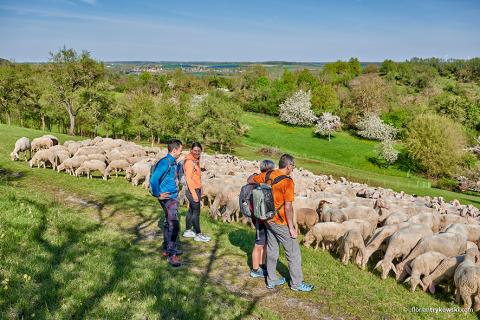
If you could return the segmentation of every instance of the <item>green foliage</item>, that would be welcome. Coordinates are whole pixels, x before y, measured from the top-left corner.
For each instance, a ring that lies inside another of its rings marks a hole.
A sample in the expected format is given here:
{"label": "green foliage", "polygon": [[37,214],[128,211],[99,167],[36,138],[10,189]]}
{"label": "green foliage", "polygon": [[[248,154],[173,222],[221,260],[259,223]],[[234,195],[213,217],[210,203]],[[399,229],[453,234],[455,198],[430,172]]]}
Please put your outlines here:
{"label": "green foliage", "polygon": [[[464,96],[457,95],[447,92],[445,92],[433,98],[430,102],[430,106],[438,113],[451,118],[457,122],[464,124],[467,127],[476,130],[480,130],[480,101],[473,102]],[[453,91],[460,93],[458,89]]]}
{"label": "green foliage", "polygon": [[379,69],[377,65],[375,64],[369,64],[365,66],[365,68],[361,71],[365,74],[372,73],[378,73],[379,71]]}
{"label": "green foliage", "polygon": [[423,171],[429,175],[435,177],[451,176],[455,173],[462,161],[465,151],[466,141],[462,127],[449,118],[442,116],[431,114],[423,114],[414,119],[408,126],[406,135],[405,146],[412,159],[416,160],[421,166]]}
{"label": "green foliage", "polygon": [[340,101],[338,96],[333,86],[326,84],[319,84],[313,89],[311,101],[312,105],[312,109],[317,116],[321,115],[324,112],[332,112],[332,113],[336,112],[340,105]]}
{"label": "green foliage", "polygon": [[340,61],[325,64],[320,74],[320,78],[322,82],[326,83],[335,84],[333,85],[339,84],[347,86],[350,81],[361,73],[361,66],[359,60],[356,58],[351,58],[348,62]]}
{"label": "green foliage", "polygon": [[435,188],[437,188],[441,189],[455,192],[459,192],[460,191],[459,187],[459,183],[457,180],[449,178],[444,178],[446,177],[436,180],[435,183],[431,185]]}

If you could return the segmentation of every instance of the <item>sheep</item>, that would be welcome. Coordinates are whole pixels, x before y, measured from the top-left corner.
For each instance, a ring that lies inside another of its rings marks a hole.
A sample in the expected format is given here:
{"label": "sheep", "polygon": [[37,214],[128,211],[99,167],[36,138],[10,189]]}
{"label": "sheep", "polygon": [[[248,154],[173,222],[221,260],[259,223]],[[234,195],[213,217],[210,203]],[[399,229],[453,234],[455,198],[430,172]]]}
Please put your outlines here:
{"label": "sheep", "polygon": [[399,212],[391,214],[384,220],[383,225],[386,226],[384,225],[389,225],[398,224],[407,221],[410,217],[409,215],[403,212]]}
{"label": "sheep", "polygon": [[352,219],[344,222],[341,224],[345,225],[347,230],[352,229],[357,229],[361,232],[363,239],[366,239],[371,236],[376,226],[377,225],[374,225],[370,222],[364,220],[358,219]]}
{"label": "sheep", "polygon": [[474,311],[480,311],[480,302],[479,298],[480,290],[480,268],[475,264],[478,262],[479,254],[478,250],[472,249],[465,254],[464,261],[457,266],[454,275],[454,281],[456,289],[455,296],[456,303],[460,303],[460,297],[464,302],[464,308],[470,309],[472,305],[472,296],[476,294]]}
{"label": "sheep", "polygon": [[458,215],[452,214],[444,214],[440,215],[440,231],[444,231],[450,224],[458,224],[456,223],[465,224],[478,224],[476,221],[467,217],[462,217]]}
{"label": "sheep", "polygon": [[470,241],[476,243],[480,240],[480,225],[466,224],[452,224],[444,231],[447,232],[456,233],[461,235],[465,235],[467,239],[467,241]]}
{"label": "sheep", "polygon": [[104,153],[102,149],[98,147],[92,146],[84,146],[80,148],[74,153],[74,156],[83,155],[99,154],[103,154]]}
{"label": "sheep", "polygon": [[22,137],[16,141],[14,149],[10,155],[12,161],[20,160],[19,159],[19,154],[17,153],[22,152],[24,155],[24,160],[27,161],[27,151],[29,151],[29,158],[31,158],[31,145],[30,141],[31,140],[26,137]]}
{"label": "sheep", "polygon": [[405,258],[405,259],[396,265],[396,271],[397,280],[402,280],[405,275],[406,275],[405,266],[418,256],[429,251],[435,251],[443,254],[447,256],[454,256],[466,252],[467,242],[466,235],[458,235],[460,234],[446,232],[423,237]]}
{"label": "sheep", "polygon": [[29,160],[29,165],[32,169],[34,165],[36,165],[38,169],[42,164],[43,168],[46,168],[46,164],[47,162],[51,164],[53,168],[54,162],[54,155],[52,151],[47,149],[42,149],[35,153],[34,155],[30,161]]}
{"label": "sheep", "polygon": [[49,138],[36,138],[32,140],[31,144],[31,148],[32,152],[36,152],[42,149],[47,149],[53,146],[53,140]]}
{"label": "sheep", "polygon": [[44,135],[40,138],[46,138],[51,140],[53,145],[54,146],[59,144],[59,139],[56,137],[52,135]]}
{"label": "sheep", "polygon": [[297,230],[299,230],[299,227],[303,227],[307,232],[318,222],[319,218],[317,211],[309,208],[301,208],[295,211],[294,212],[294,223],[296,227]]}
{"label": "sheep", "polygon": [[131,179],[132,185],[137,186],[141,180],[144,180],[144,187],[148,189],[150,178],[150,169],[153,164],[153,162],[149,161],[146,159],[136,163],[132,166],[126,169],[125,171],[126,173],[125,178],[130,181]]}
{"label": "sheep", "polygon": [[413,216],[408,219],[407,222],[409,222],[413,224],[423,224],[431,226],[432,231],[434,232],[438,232],[440,227],[440,215],[436,213],[432,212],[424,212]]}
{"label": "sheep", "polygon": [[114,170],[115,170],[115,176],[118,177],[118,171],[121,170],[125,171],[126,169],[130,167],[130,163],[126,160],[122,159],[118,160],[115,160],[111,162],[110,163],[107,167],[105,171],[105,175],[108,177],[109,176],[111,171]]}
{"label": "sheep", "polygon": [[57,172],[59,172],[63,170],[65,170],[71,175],[73,175],[76,169],[82,165],[84,161],[88,160],[87,156],[75,156],[67,159],[60,164],[57,168]]}
{"label": "sheep", "polygon": [[87,160],[82,163],[82,165],[75,170],[75,176],[78,176],[77,177],[83,173],[86,173],[88,178],[90,179],[92,178],[91,173],[93,171],[99,171],[102,175],[103,179],[106,180],[105,172],[106,166],[104,162],[99,160]]}
{"label": "sheep", "polygon": [[416,290],[416,288],[421,282],[421,276],[425,276],[430,274],[442,261],[446,256],[438,252],[432,251],[421,254],[417,257],[410,263],[410,267],[406,268],[410,275],[404,282],[410,282],[412,292]]}
{"label": "sheep", "polygon": [[359,256],[363,257],[366,254],[365,249],[364,240],[361,233],[358,229],[354,228],[346,231],[345,233],[341,238],[339,246],[339,250],[341,251],[342,259],[342,264],[347,265],[351,255],[354,257]]}
{"label": "sheep", "polygon": [[356,261],[361,267],[362,269],[366,269],[365,268],[371,255],[379,249],[382,244],[387,239],[397,231],[410,225],[411,224],[407,222],[403,222],[399,224],[387,225],[380,228],[376,229],[372,236],[370,238],[366,245],[366,252],[363,256],[361,261]]}
{"label": "sheep", "polygon": [[314,225],[312,229],[305,235],[304,242],[304,246],[309,247],[313,242],[317,242],[316,243],[315,249],[318,249],[319,245],[322,244],[322,250],[325,250],[326,246],[330,244],[335,243],[343,236],[346,230],[346,226],[336,222],[321,222]]}
{"label": "sheep", "polygon": [[382,268],[381,279],[385,280],[390,270],[393,270],[396,275],[398,272],[392,261],[393,259],[407,256],[421,238],[427,236],[434,234],[429,227],[425,225],[420,224],[418,225],[411,225],[396,232],[391,237],[386,252],[382,260],[378,261],[378,262],[374,269]]}
{"label": "sheep", "polygon": [[65,160],[70,158],[70,154],[68,151],[62,150],[58,150],[53,152],[54,154],[54,160],[53,169],[55,170],[59,165],[65,161]]}
{"label": "sheep", "polygon": [[[236,186],[230,186],[221,190],[217,195],[210,209],[210,214],[215,220],[218,216],[222,216],[223,222],[231,222],[232,220],[239,221],[240,217],[239,215],[240,211],[238,199],[239,197],[240,188]],[[221,208],[225,208],[223,213],[221,213]]]}
{"label": "sheep", "polygon": [[106,156],[102,154],[94,153],[92,154],[87,154],[88,159],[91,160],[99,160],[103,162],[106,162]]}

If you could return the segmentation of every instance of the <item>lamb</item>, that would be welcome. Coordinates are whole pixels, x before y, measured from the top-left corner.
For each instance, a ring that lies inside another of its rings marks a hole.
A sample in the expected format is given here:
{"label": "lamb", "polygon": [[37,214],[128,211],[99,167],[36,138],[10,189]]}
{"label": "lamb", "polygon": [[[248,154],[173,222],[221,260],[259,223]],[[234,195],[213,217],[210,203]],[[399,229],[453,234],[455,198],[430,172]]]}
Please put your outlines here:
{"label": "lamb", "polygon": [[393,259],[407,256],[421,238],[434,234],[428,226],[419,224],[417,225],[411,225],[396,232],[391,237],[386,252],[382,260],[379,261],[375,267],[375,269],[380,268],[382,269],[381,279],[385,280],[390,270],[393,270],[396,275],[398,272],[392,261]]}
{"label": "lamb", "polygon": [[19,159],[19,154],[17,153],[22,152],[24,155],[24,160],[27,161],[27,151],[29,151],[29,159],[31,156],[31,145],[30,140],[26,137],[22,137],[16,141],[14,149],[10,155],[12,161],[20,160]]}
{"label": "lamb", "polygon": [[309,231],[317,222],[318,224],[319,217],[317,211],[309,208],[301,208],[295,211],[294,212],[294,223],[296,227],[297,230],[299,230],[299,227],[303,227],[306,231]]}
{"label": "lamb", "polygon": [[45,169],[46,167],[46,162],[50,163],[50,165],[54,166],[54,155],[52,151],[47,149],[42,149],[35,153],[34,155],[30,161],[29,160],[29,165],[32,169],[34,165],[36,165],[38,169],[39,168],[41,164]]}
{"label": "lamb", "polygon": [[411,286],[411,292],[415,291],[417,286],[421,283],[421,276],[429,275],[432,271],[436,269],[446,256],[438,252],[432,251],[421,254],[410,263],[410,266],[407,271],[411,274],[404,282],[410,282]]}
{"label": "lamb", "polygon": [[366,269],[365,268],[371,255],[379,249],[382,244],[387,239],[397,231],[410,225],[411,224],[407,222],[403,222],[398,224],[389,225],[376,229],[374,233],[370,238],[366,245],[365,255],[363,255],[362,260],[357,262],[361,267],[362,269]]}
{"label": "lamb", "polygon": [[120,170],[124,171],[128,168],[130,167],[130,163],[126,160],[121,159],[119,160],[115,160],[111,162],[110,163],[107,167],[105,171],[105,175],[108,177],[109,176],[111,171],[114,170],[115,172],[115,176],[118,177],[118,171]]}
{"label": "lamb", "polygon": [[464,308],[469,309],[472,305],[472,296],[476,294],[474,311],[480,311],[480,302],[479,298],[480,290],[480,267],[477,266],[479,252],[474,249],[468,251],[465,255],[463,262],[459,264],[454,273],[454,282],[456,287],[455,296],[456,303],[460,303],[460,297],[464,302]]}
{"label": "lamb", "polygon": [[76,169],[80,167],[83,163],[84,161],[88,160],[87,156],[75,156],[67,159],[60,164],[57,168],[57,172],[59,172],[63,170],[65,170],[71,175],[73,175]]}
{"label": "lamb", "polygon": [[418,256],[429,251],[435,251],[443,254],[446,256],[455,256],[463,253],[466,251],[467,241],[465,236],[453,233],[445,232],[446,233],[441,233],[423,237],[403,261],[396,265],[396,270],[397,280],[402,280],[405,275],[406,275],[405,266]]}
{"label": "lamb", "polygon": [[312,229],[305,235],[304,242],[304,246],[309,247],[313,242],[317,242],[316,243],[315,249],[318,249],[319,245],[322,244],[322,250],[325,250],[326,246],[337,242],[344,234],[346,230],[346,226],[336,222],[321,222],[314,225]]}
{"label": "lamb", "polygon": [[99,171],[102,175],[104,180],[106,180],[105,172],[106,168],[106,166],[104,162],[99,160],[86,160],[86,161],[82,163],[82,165],[75,170],[75,176],[78,176],[77,177],[83,173],[86,173],[88,178],[90,179],[92,178],[91,173],[91,172],[95,171]]}
{"label": "lamb", "polygon": [[36,152],[42,149],[47,149],[53,146],[53,140],[49,138],[36,138],[32,140],[31,144],[31,148],[32,152]]}
{"label": "lamb", "polygon": [[345,233],[341,238],[339,248],[341,252],[342,258],[342,264],[347,265],[351,255],[354,257],[359,256],[363,257],[366,254],[365,249],[364,240],[361,233],[358,229],[354,228],[347,231]]}

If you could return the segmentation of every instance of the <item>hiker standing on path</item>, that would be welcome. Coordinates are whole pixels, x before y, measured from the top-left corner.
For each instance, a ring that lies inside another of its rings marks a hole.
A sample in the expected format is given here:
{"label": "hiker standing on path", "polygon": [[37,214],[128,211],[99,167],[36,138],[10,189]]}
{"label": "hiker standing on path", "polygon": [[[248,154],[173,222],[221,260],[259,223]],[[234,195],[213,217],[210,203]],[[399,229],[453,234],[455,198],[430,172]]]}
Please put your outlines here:
{"label": "hiker standing on path", "polygon": [[[162,255],[168,257],[168,261],[173,267],[177,267],[181,265],[180,259],[177,257],[182,253],[177,248],[177,240],[180,229],[178,214],[178,197],[177,160],[181,154],[183,146],[180,140],[173,139],[168,144],[168,154],[158,161],[150,179],[150,186],[152,194],[157,198],[165,214],[163,226],[163,234],[164,238]],[[159,219],[159,228],[161,228],[161,223]]]}
{"label": "hiker standing on path", "polygon": [[247,183],[267,183],[271,184],[274,203],[274,206],[278,212],[272,219],[266,221],[267,231],[267,288],[272,289],[285,283],[285,278],[277,278],[276,270],[279,254],[279,243],[284,247],[287,259],[290,276],[290,286],[292,290],[297,291],[310,292],[313,288],[313,286],[304,282],[301,264],[301,254],[299,245],[296,239],[298,234],[293,221],[294,183],[290,176],[295,167],[293,155],[283,154],[279,161],[279,169],[272,171],[269,176],[272,182],[267,181],[266,176],[266,172],[258,175],[249,177]]}
{"label": "hiker standing on path", "polygon": [[[254,247],[252,251],[252,269],[250,272],[250,276],[254,278],[259,277],[266,277],[267,273],[265,262],[266,256],[266,226],[264,221],[257,219],[252,215],[251,219],[256,229],[256,238]],[[260,167],[260,172],[263,173],[271,172],[275,169],[275,165],[273,161],[266,159],[261,162]],[[259,174],[253,174],[251,177],[257,176]]]}
{"label": "hiker standing on path", "polygon": [[200,158],[203,148],[199,142],[194,142],[191,147],[190,153],[186,155],[185,159],[183,163],[186,186],[185,184],[186,190],[185,194],[189,203],[189,209],[186,218],[186,229],[182,237],[191,238],[195,241],[202,242],[206,242],[210,241],[210,237],[202,234],[200,226],[200,213],[202,193]]}

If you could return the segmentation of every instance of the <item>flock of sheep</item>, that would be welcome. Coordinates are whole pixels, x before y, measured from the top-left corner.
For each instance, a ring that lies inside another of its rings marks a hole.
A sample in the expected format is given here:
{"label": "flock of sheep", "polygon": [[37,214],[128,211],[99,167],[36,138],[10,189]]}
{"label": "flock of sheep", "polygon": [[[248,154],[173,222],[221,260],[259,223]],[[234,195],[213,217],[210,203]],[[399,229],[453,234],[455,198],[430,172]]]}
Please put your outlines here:
{"label": "flock of sheep", "polygon": [[[410,282],[412,292],[419,284],[424,291],[434,292],[435,286],[444,285],[454,288],[457,303],[462,299],[466,308],[471,308],[473,298],[475,311],[480,310],[480,253],[478,247],[480,240],[480,210],[470,205],[462,205],[456,200],[447,203],[440,197],[419,197],[387,189],[370,187],[364,184],[350,182],[343,178],[336,180],[330,176],[316,175],[302,168],[294,170],[292,177],[295,182],[294,221],[305,234],[303,245],[338,251],[344,264],[348,264],[351,258],[362,269],[374,258],[384,280],[392,270],[398,281]],[[165,149],[145,147],[124,140],[98,137],[81,141],[66,141],[62,146],[56,137],[48,135],[31,140],[23,137],[17,141],[11,156],[12,160],[19,160],[20,154],[30,152],[30,167],[49,166],[58,171],[65,171],[78,177],[84,174],[91,179],[94,171],[99,171],[103,179],[108,179],[114,173],[124,172],[126,178],[134,185],[142,183],[147,189],[149,184],[150,166],[167,153]],[[243,160],[230,155],[211,155],[203,154],[201,160],[203,188],[203,204],[209,205],[211,217],[227,222],[240,221],[247,223],[247,219],[241,216],[239,208],[239,191],[251,173],[258,172],[259,162]],[[180,202],[187,202],[186,197],[180,193]]]}

